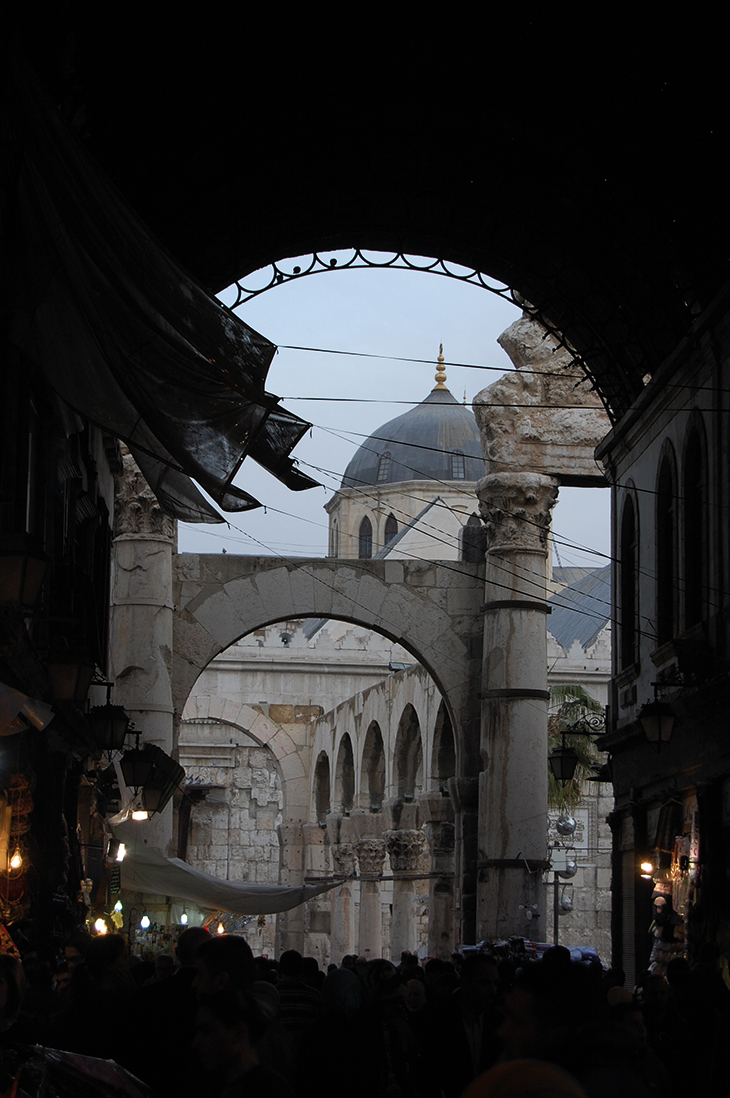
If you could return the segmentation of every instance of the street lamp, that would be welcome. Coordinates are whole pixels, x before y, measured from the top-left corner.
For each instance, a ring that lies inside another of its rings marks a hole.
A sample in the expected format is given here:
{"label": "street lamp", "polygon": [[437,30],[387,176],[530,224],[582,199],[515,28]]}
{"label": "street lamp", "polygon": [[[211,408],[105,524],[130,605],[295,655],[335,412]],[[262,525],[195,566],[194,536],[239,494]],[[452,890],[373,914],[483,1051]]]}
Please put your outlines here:
{"label": "street lamp", "polygon": [[657,753],[660,753],[662,745],[670,742],[675,720],[675,713],[671,703],[660,701],[657,696],[658,684],[653,684],[655,693],[654,701],[645,703],[639,712],[638,719],[648,742],[656,748]]}
{"label": "street lamp", "polygon": [[565,736],[576,735],[587,737],[602,735],[605,731],[605,714],[588,714],[567,728],[562,729],[560,733],[562,738],[560,746],[553,749],[548,758],[548,763],[551,771],[556,780],[563,786],[573,779],[579,761],[579,757],[575,749],[566,744]]}

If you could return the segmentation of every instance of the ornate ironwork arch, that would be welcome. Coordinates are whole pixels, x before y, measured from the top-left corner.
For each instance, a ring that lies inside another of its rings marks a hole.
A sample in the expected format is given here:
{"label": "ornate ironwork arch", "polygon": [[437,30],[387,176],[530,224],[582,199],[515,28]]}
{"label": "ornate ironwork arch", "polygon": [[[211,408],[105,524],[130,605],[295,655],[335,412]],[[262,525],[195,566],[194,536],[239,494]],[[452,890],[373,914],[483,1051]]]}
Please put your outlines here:
{"label": "ornate ironwork arch", "polygon": [[[478,286],[520,307],[524,307],[524,301],[508,286],[476,269],[471,269],[437,258],[413,256],[402,253],[382,253],[356,248],[321,253],[314,252],[306,256],[293,257],[287,260],[277,260],[268,266],[237,280],[234,285],[237,295],[229,307],[234,308],[273,288],[310,275],[353,269],[394,269],[416,271],[448,277],[458,281]],[[254,285],[255,276],[262,276],[262,285]]]}
{"label": "ornate ironwork arch", "polygon": [[574,356],[572,364],[579,365],[601,398],[612,422],[616,417],[616,409],[612,407],[611,392],[597,383],[597,378],[584,357],[577,353],[543,311],[525,300],[517,290],[476,268],[463,266],[443,259],[410,255],[400,252],[379,252],[369,249],[340,249],[277,260],[236,280],[222,297],[231,310],[278,286],[312,275],[335,271],[358,269],[381,269],[406,270],[438,275],[481,288],[525,310],[543,325],[552,336]]}

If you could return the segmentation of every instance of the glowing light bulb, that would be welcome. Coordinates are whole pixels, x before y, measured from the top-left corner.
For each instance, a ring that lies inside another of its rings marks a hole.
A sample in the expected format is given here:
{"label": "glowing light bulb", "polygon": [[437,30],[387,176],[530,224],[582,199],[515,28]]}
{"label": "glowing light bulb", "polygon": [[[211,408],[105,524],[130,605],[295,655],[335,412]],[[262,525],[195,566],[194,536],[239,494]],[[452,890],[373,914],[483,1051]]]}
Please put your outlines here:
{"label": "glowing light bulb", "polygon": [[14,869],[18,869],[22,867],[23,861],[22,857],[19,850],[20,849],[16,849],[10,860],[10,868]]}
{"label": "glowing light bulb", "polygon": [[121,863],[123,861],[126,854],[126,845],[120,841],[116,856],[116,861]]}
{"label": "glowing light bulb", "polygon": [[143,915],[140,921],[140,927],[145,930],[149,928],[150,924],[150,919],[147,915]]}
{"label": "glowing light bulb", "polygon": [[219,935],[225,934],[225,928],[222,922],[221,921],[218,925],[217,932]]}
{"label": "glowing light bulb", "polygon": [[146,821],[149,817],[149,813],[144,809],[134,809],[131,814],[133,821]]}
{"label": "glowing light bulb", "polygon": [[653,864],[647,861],[641,863],[641,875],[643,879],[651,879],[653,874],[654,870]]}
{"label": "glowing light bulb", "polygon": [[94,928],[97,934],[103,935],[107,933],[107,926],[105,920],[102,918],[98,918],[94,924]]}
{"label": "glowing light bulb", "polygon": [[187,925],[188,921],[188,916],[187,914],[184,910],[181,916],[180,921],[181,925]]}
{"label": "glowing light bulb", "polygon": [[123,908],[122,902],[119,900],[114,904],[114,908],[113,910],[117,912],[122,912]]}

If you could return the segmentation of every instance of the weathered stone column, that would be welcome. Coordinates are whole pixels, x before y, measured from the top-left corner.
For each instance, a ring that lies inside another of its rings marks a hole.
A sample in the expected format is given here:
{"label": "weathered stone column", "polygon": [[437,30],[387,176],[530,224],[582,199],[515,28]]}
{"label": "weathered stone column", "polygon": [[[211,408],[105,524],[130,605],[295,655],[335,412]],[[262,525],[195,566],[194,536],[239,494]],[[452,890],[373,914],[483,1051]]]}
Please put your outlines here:
{"label": "weathered stone column", "polygon": [[[324,850],[323,845],[323,835],[319,827],[305,826],[298,822],[282,823],[279,827],[281,854],[280,884],[291,886],[303,885],[306,871],[306,855],[308,852],[314,864],[312,871],[316,873],[323,873]],[[287,949],[296,949],[302,953],[304,947],[305,925],[305,905],[301,904],[287,911],[279,913],[276,917],[276,948],[279,955]]]}
{"label": "weathered stone column", "polygon": [[547,804],[547,664],[545,571],[550,513],[557,497],[557,479],[534,473],[494,473],[483,478],[477,485],[481,513],[487,527],[486,586],[481,748],[483,771],[480,777],[480,806],[478,914],[478,936],[489,939],[528,934],[545,938],[545,899],[541,871],[545,867]]}
{"label": "weathered stone column", "polygon": [[417,872],[426,837],[422,830],[399,830],[388,830],[385,835],[392,868],[395,878],[393,886],[393,911],[392,915],[390,957],[395,964],[400,963],[401,954],[405,949],[415,953],[417,945],[417,939],[415,909],[413,901],[418,894],[418,888],[422,882],[411,876]]}
{"label": "weathered stone column", "polygon": [[364,839],[357,843],[357,855],[361,880],[361,889],[359,923],[359,945],[358,952],[368,959],[380,958],[382,954],[382,922],[380,884],[385,856],[385,841],[378,839]]}
{"label": "weathered stone column", "polygon": [[448,961],[455,948],[455,890],[454,886],[456,869],[454,809],[450,798],[437,794],[428,794],[419,798],[420,811],[426,822],[424,826],[430,852],[430,866],[432,874],[439,874],[429,880],[428,956]]}
{"label": "weathered stone column", "polygon": [[[342,885],[331,893],[332,916],[331,929],[331,960],[340,965],[343,955],[352,953],[355,947],[355,906],[353,900],[353,881],[347,878]],[[350,878],[355,871],[356,857],[355,847],[349,843],[341,843],[331,847],[334,873]]]}
{"label": "weathered stone column", "polygon": [[[171,682],[173,611],[172,584],[172,555],[176,537],[176,523],[165,515],[129,453],[123,452],[124,470],[117,483],[111,619],[111,677],[115,684],[114,702],[125,708],[142,734],[142,742],[154,743],[170,755],[173,750],[173,712]],[[166,855],[171,854],[173,809],[171,801],[162,813],[145,822],[126,824],[137,832],[140,841]]]}

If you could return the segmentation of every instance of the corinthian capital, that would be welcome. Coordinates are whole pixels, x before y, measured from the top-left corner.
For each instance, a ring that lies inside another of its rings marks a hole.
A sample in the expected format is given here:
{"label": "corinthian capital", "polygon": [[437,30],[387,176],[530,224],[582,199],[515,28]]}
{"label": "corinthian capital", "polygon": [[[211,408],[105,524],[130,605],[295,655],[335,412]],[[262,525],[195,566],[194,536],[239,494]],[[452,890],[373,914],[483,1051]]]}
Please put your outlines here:
{"label": "corinthian capital", "polygon": [[487,529],[488,551],[526,550],[533,552],[546,552],[551,511],[557,499],[558,485],[556,478],[534,473],[495,473],[482,478],[477,484],[477,493],[481,514]]}
{"label": "corinthian capital", "polygon": [[416,830],[391,830],[386,833],[386,839],[392,867],[394,872],[400,872],[415,871],[418,867],[418,863],[423,850],[425,839],[424,831]]}
{"label": "corinthian capital", "polygon": [[356,853],[355,848],[352,844],[346,843],[334,844],[331,848],[332,858],[336,875],[351,876],[355,870]]}
{"label": "corinthian capital", "polygon": [[358,842],[357,847],[357,855],[361,877],[380,877],[382,873],[385,856],[385,843],[378,839],[365,839]]}
{"label": "corinthian capital", "polygon": [[115,535],[133,535],[141,538],[148,537],[173,539],[175,534],[175,521],[163,512],[157,500],[128,450],[122,444],[123,468],[121,474],[117,475],[115,487]]}

